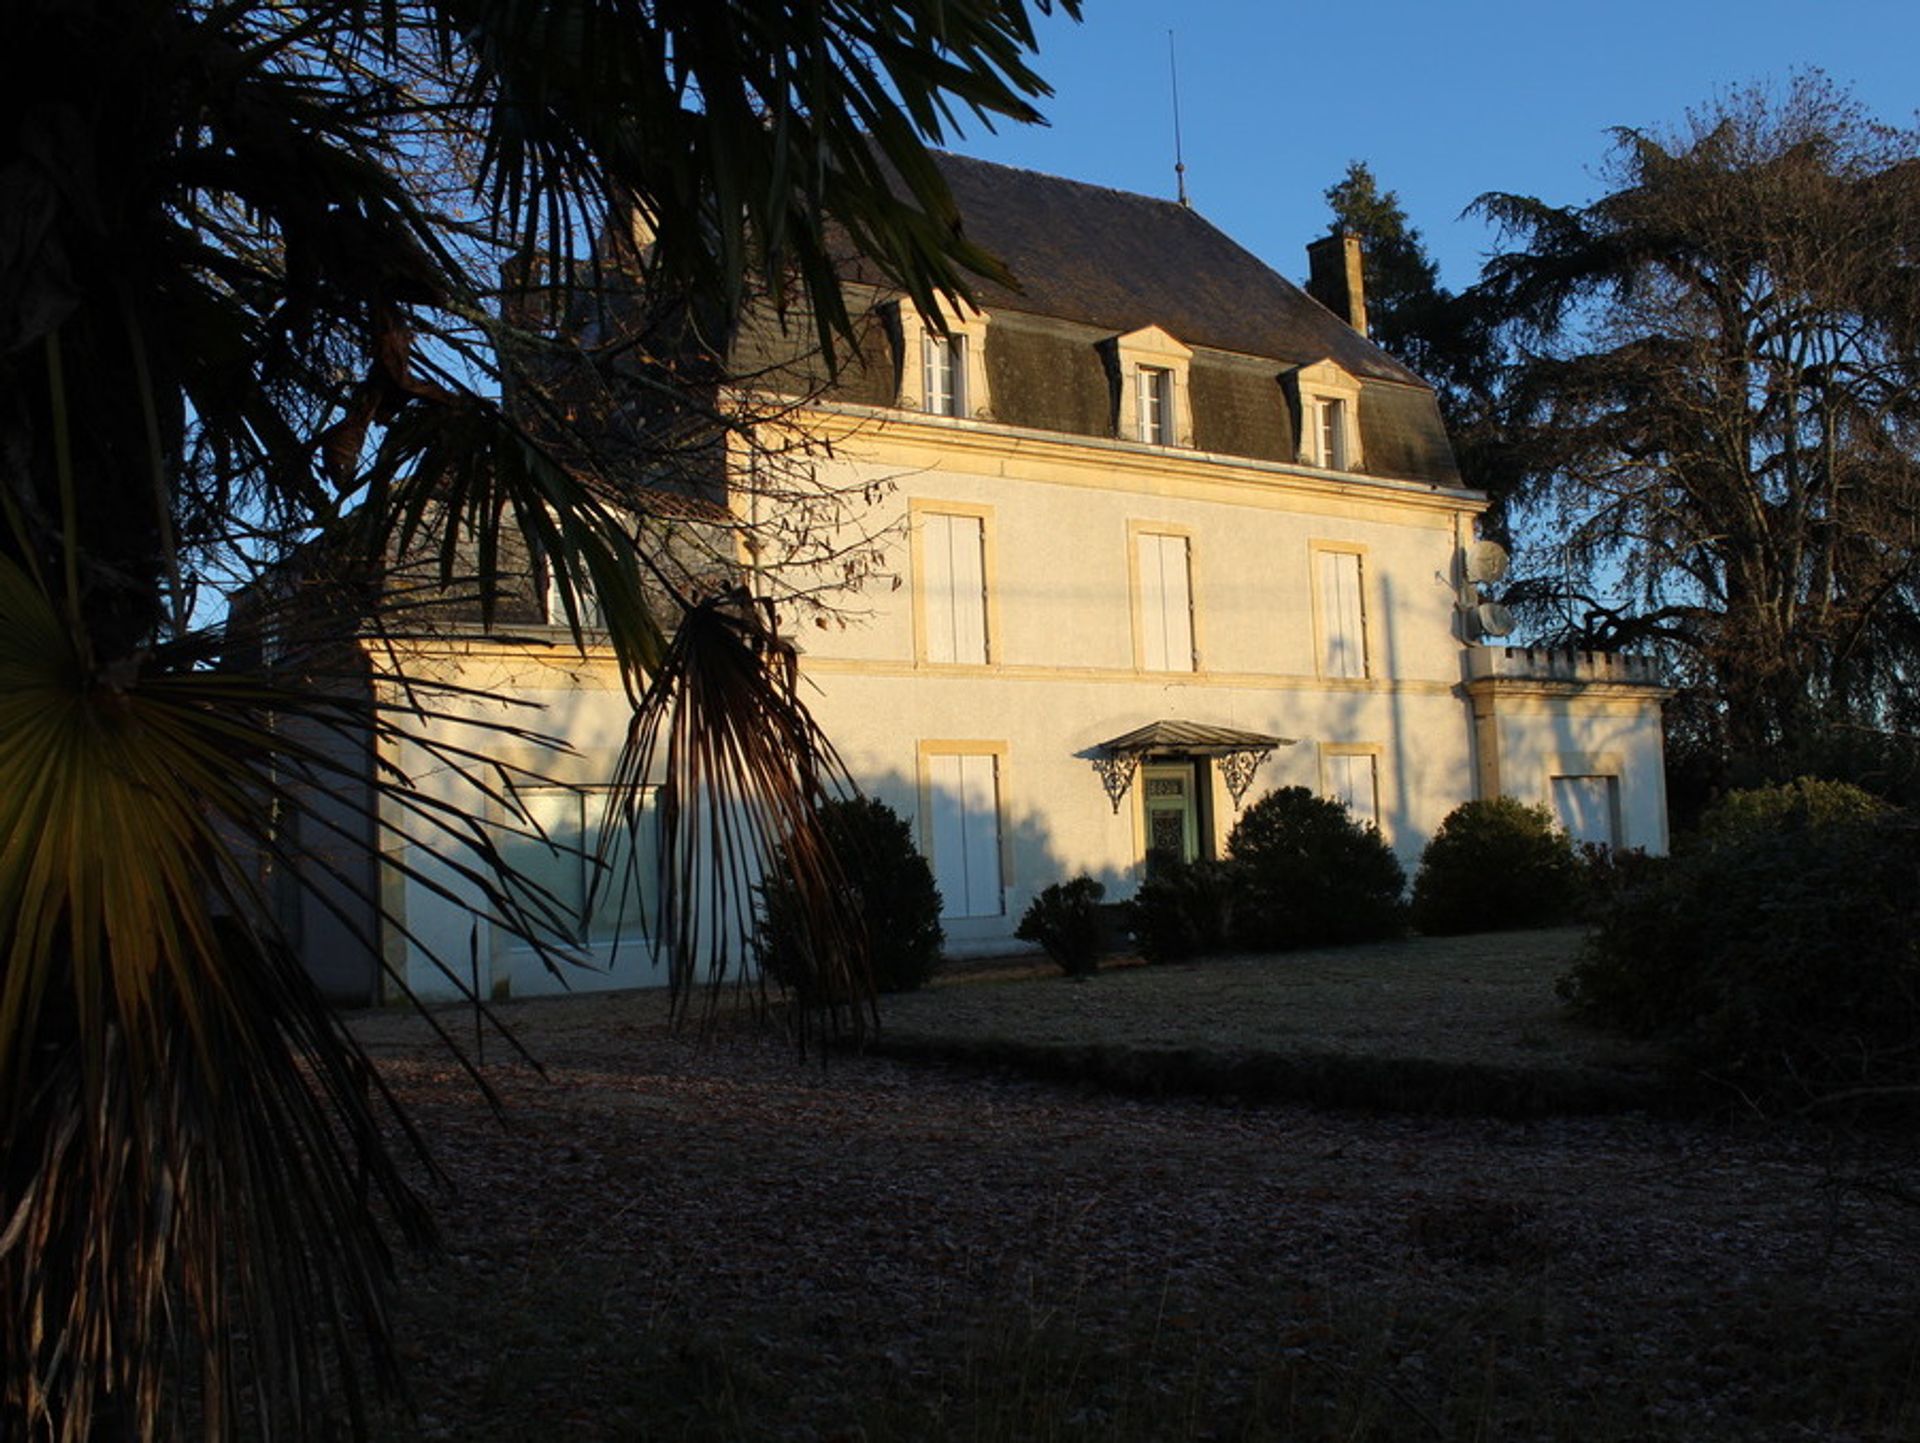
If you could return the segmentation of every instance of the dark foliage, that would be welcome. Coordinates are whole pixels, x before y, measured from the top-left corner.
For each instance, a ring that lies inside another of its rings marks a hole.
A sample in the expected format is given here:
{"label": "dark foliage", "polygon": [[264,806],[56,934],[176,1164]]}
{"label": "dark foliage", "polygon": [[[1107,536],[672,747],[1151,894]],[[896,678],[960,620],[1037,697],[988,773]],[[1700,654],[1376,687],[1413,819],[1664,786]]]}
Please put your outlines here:
{"label": "dark foliage", "polygon": [[1022,940],[1039,943],[1054,962],[1072,977],[1092,974],[1105,941],[1106,928],[1099,903],[1105,894],[1105,885],[1083,874],[1063,883],[1051,884],[1035,897],[1022,917],[1015,935]]}
{"label": "dark foliage", "polygon": [[[819,809],[822,829],[865,930],[873,987],[882,992],[912,991],[925,983],[938,963],[944,938],[940,922],[941,900],[928,863],[914,845],[909,824],[884,803],[864,796],[827,802]],[[843,971],[814,954],[816,949],[799,918],[800,897],[785,872],[778,872],[762,889],[763,908],[757,940],[760,963],[770,977],[805,1001],[845,1002],[855,996]]]}
{"label": "dark foliage", "polygon": [[1379,939],[1397,935],[1405,926],[1405,874],[1395,855],[1376,829],[1359,825],[1342,803],[1317,796],[1302,786],[1272,791],[1245,812],[1228,839],[1237,899],[1232,930],[1237,945],[1249,950],[1277,950]]}
{"label": "dark foliage", "polygon": [[1126,906],[1126,923],[1142,956],[1151,963],[1167,962],[1226,951],[1232,947],[1232,925],[1237,899],[1237,883],[1234,869],[1228,864],[1210,859],[1190,863],[1170,862],[1155,867]]}
{"label": "dark foliage", "polygon": [[1547,808],[1504,796],[1464,803],[1449,813],[1424,851],[1413,889],[1412,920],[1417,929],[1432,936],[1550,925],[1570,920],[1579,903],[1580,868],[1570,839]]}
{"label": "dark foliage", "polygon": [[1668,1040],[1695,1077],[1729,1088],[1746,1104],[1774,1111],[1804,1107],[1851,1112],[1862,1107],[1920,1117],[1920,825],[1901,812],[1818,814],[1790,795],[1779,806],[1749,803],[1713,837],[1661,864],[1654,864],[1603,907],[1587,952],[1561,989],[1577,1008],[1594,1019],[1637,1035]]}

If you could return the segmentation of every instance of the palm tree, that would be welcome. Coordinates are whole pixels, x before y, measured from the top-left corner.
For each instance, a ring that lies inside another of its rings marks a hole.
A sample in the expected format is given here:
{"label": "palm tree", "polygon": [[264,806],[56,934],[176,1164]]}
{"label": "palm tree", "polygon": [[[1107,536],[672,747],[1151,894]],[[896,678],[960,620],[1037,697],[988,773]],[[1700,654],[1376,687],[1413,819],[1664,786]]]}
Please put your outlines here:
{"label": "palm tree", "polygon": [[[959,117],[1032,121],[1035,0],[818,0],[278,0],[43,0],[11,19],[0,83],[0,956],[0,1437],[156,1437],[196,1414],[215,1438],[256,1417],[311,1437],[344,1395],[357,1428],[366,1384],[395,1381],[382,1300],[390,1238],[425,1239],[431,1220],[389,1137],[418,1138],[275,932],[247,859],[294,860],[277,818],[302,788],[340,782],[328,739],[409,725],[327,680],[324,648],[311,651],[300,687],[233,664],[224,628],[233,588],[289,545],[323,546],[371,632],[405,602],[379,580],[396,555],[431,558],[435,585],[495,597],[508,553],[532,556],[571,600],[596,592],[637,709],[628,779],[658,745],[690,837],[704,797],[755,798],[740,845],[804,855],[830,755],[790,696],[756,613],[684,595],[631,522],[619,457],[584,469],[500,400],[509,332],[488,279],[505,256],[563,306],[583,273],[568,257],[630,209],[653,226],[643,279],[651,296],[724,318],[757,293],[810,310],[830,358],[851,336],[833,273],[836,237],[848,238],[923,308],[998,268],[967,242],[927,152]],[[510,923],[520,902],[475,829],[441,818],[447,849]],[[383,776],[386,805],[423,811],[404,778]]]}

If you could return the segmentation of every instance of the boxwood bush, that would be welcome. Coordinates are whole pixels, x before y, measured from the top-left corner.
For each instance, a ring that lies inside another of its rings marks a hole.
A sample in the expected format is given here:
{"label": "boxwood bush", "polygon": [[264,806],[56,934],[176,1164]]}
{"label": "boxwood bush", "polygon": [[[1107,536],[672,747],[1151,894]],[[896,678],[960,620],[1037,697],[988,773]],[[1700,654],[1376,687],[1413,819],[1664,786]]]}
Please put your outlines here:
{"label": "boxwood bush", "polygon": [[1424,850],[1413,888],[1412,921],[1419,932],[1440,935],[1551,925],[1572,920],[1581,900],[1581,870],[1571,839],[1544,805],[1529,805],[1509,796],[1466,802],[1450,812]]}
{"label": "boxwood bush", "polygon": [[1036,896],[1023,914],[1015,935],[1022,940],[1039,943],[1054,962],[1069,976],[1085,976],[1094,973],[1106,932],[1099,905],[1106,892],[1103,884],[1084,874],[1065,882],[1051,884]]}
{"label": "boxwood bush", "polygon": [[1160,963],[1229,950],[1233,946],[1231,926],[1235,908],[1237,884],[1233,868],[1219,861],[1202,860],[1190,863],[1164,863],[1154,868],[1125,907],[1124,918],[1140,954],[1149,962]]}
{"label": "boxwood bush", "polygon": [[1377,829],[1357,823],[1343,803],[1315,795],[1303,786],[1274,790],[1247,809],[1228,838],[1234,898],[1232,925],[1235,943],[1249,950],[1277,950],[1379,939],[1399,935],[1405,927],[1405,871]]}
{"label": "boxwood bush", "polygon": [[[908,823],[882,801],[857,797],[825,803],[820,817],[866,926],[874,987],[881,992],[909,991],[924,985],[938,961],[945,936],[940,923],[941,901],[929,864],[915,846]],[[795,918],[792,889],[777,869],[761,889],[762,911],[756,948],[764,971],[786,988],[807,996],[820,970],[813,966]]]}

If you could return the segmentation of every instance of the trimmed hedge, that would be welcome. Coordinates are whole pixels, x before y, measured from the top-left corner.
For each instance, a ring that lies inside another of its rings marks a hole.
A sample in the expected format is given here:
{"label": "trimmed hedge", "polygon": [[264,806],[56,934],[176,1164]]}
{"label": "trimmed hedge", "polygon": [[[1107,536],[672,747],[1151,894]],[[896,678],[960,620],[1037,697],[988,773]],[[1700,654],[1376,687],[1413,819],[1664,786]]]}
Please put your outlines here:
{"label": "trimmed hedge", "polygon": [[1083,874],[1063,883],[1051,884],[1035,897],[1022,917],[1015,934],[1018,939],[1040,943],[1051,959],[1069,976],[1085,976],[1094,973],[1104,940],[1105,930],[1099,907],[1106,890],[1103,884]]}

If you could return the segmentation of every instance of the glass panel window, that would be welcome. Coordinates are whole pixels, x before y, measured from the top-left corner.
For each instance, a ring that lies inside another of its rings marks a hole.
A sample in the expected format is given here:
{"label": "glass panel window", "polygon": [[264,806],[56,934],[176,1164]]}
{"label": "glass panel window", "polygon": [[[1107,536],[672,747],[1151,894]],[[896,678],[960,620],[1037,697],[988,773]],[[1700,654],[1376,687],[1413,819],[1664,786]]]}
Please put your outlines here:
{"label": "glass panel window", "polygon": [[924,513],[922,520],[921,553],[926,655],[931,662],[984,665],[988,660],[983,519],[976,516]]}
{"label": "glass panel window", "polygon": [[1340,678],[1363,678],[1368,675],[1365,627],[1362,558],[1358,553],[1320,552],[1319,557],[1319,595],[1322,636],[1321,672],[1324,676]]}
{"label": "glass panel window", "polygon": [[525,787],[516,792],[527,818],[511,818],[498,830],[494,841],[511,873],[508,889],[547,941],[578,942],[610,940],[617,935],[643,934],[657,902],[657,821],[651,787],[635,800],[632,827],[621,810],[609,811],[611,793],[607,788]]}
{"label": "glass panel window", "polygon": [[999,916],[1004,912],[1002,881],[997,757],[990,754],[938,754],[930,757],[932,863],[945,917]]}
{"label": "glass panel window", "polygon": [[[560,578],[551,565],[543,561],[541,565],[543,618],[549,625],[566,626],[569,622]],[[583,583],[574,596],[581,628],[588,631],[605,630],[604,610],[596,593]]]}
{"label": "glass panel window", "polygon": [[966,415],[965,382],[965,337],[957,335],[946,337],[928,335],[923,338],[923,393],[925,410],[931,414],[961,416]]}
{"label": "glass panel window", "polygon": [[1142,638],[1142,667],[1150,671],[1194,671],[1195,664],[1189,545],[1185,536],[1144,533],[1138,536],[1139,621]]}
{"label": "glass panel window", "polygon": [[1136,401],[1138,420],[1138,439],[1148,444],[1167,445],[1172,443],[1172,375],[1168,370],[1142,366],[1136,370]]}

